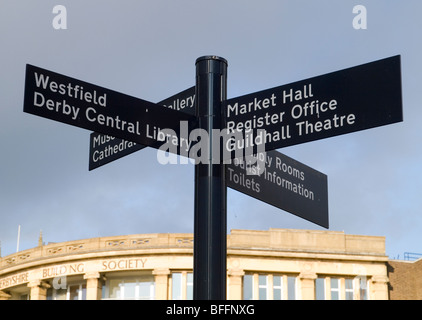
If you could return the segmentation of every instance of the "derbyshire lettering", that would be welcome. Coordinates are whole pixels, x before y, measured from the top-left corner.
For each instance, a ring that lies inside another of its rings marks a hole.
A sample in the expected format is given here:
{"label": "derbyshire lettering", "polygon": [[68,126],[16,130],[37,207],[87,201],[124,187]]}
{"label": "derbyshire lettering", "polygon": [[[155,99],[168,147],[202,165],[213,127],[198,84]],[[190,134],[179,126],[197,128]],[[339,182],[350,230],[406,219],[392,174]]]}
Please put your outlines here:
{"label": "derbyshire lettering", "polygon": [[5,278],[0,280],[0,289],[2,289],[8,287],[13,286],[27,282],[28,282],[28,272],[24,272],[26,273],[23,273]]}

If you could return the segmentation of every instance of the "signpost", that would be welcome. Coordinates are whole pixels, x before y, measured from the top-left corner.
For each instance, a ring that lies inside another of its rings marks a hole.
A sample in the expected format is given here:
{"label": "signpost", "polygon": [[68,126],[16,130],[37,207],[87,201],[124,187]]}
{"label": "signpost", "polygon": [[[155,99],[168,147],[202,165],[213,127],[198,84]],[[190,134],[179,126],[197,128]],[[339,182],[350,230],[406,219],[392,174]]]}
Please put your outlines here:
{"label": "signpost", "polygon": [[[227,145],[227,151],[232,153],[237,150],[242,150],[246,147],[265,145],[265,150],[272,150],[293,145],[399,122],[403,120],[402,109],[400,55],[389,58],[296,82],[231,99],[225,101],[226,126],[230,132],[240,132],[245,133],[241,139],[232,138]],[[257,134],[257,129],[266,129],[266,134]]]}
{"label": "signpost", "polygon": [[182,151],[185,142],[180,134],[182,130],[186,131],[195,126],[195,117],[175,110],[98,86],[43,69],[28,64],[26,68],[24,105],[24,112],[29,113],[82,128],[87,129],[133,142],[156,148],[160,147],[166,138],[162,133],[162,129],[171,129],[174,133],[172,140],[176,141],[178,152]]}
{"label": "signpost", "polygon": [[[200,150],[205,153],[207,157],[196,158],[195,173],[194,264],[194,299],[225,299],[226,279],[226,190],[227,186],[322,226],[328,229],[328,203],[327,176],[274,150],[283,147],[330,137],[403,121],[400,61],[400,56],[393,57],[227,100],[227,60],[214,56],[206,56],[196,59],[196,85],[157,104],[129,96],[30,65],[26,69],[24,111],[33,114],[93,131],[90,142],[90,170],[94,169],[147,146],[158,148],[165,142],[171,141],[177,148],[175,153],[187,156],[191,148],[190,133],[193,129],[205,130],[209,139]],[[227,135],[218,136],[218,144],[213,143],[215,138],[210,132],[227,128]],[[223,158],[216,158],[213,148],[219,148],[223,137]],[[261,152],[250,152],[246,158],[245,151],[248,147]],[[228,165],[220,160],[234,160]]]}
{"label": "signpost", "polygon": [[[194,298],[202,300],[224,300],[226,296],[226,276],[227,272],[226,261],[227,252],[226,245],[227,235],[226,220],[226,200],[225,165],[217,159],[213,159],[214,155],[213,148],[215,144],[209,141],[205,151],[208,157],[207,161],[195,164],[195,201],[194,224]],[[196,83],[197,113],[199,128],[205,130],[210,138],[212,130],[220,130],[223,124],[222,103],[226,99],[227,89],[227,61],[223,58],[212,56],[207,56],[196,59]],[[214,164],[214,160],[217,160],[218,164]]]}
{"label": "signpost", "polygon": [[[90,136],[90,147],[89,166],[89,170],[92,170],[113,161],[147,147],[144,145],[135,143],[131,141],[121,139],[104,134],[93,132]],[[195,116],[195,86],[194,86],[183,91],[157,103],[159,105],[172,109],[181,111],[191,116]]]}
{"label": "signpost", "polygon": [[259,168],[259,164],[250,166],[244,159],[235,159],[232,164],[227,165],[226,175],[227,186],[262,201],[319,225],[328,229],[328,194],[327,177],[326,175],[303,164],[274,150],[254,156],[261,158],[258,162],[263,164],[263,168]]}

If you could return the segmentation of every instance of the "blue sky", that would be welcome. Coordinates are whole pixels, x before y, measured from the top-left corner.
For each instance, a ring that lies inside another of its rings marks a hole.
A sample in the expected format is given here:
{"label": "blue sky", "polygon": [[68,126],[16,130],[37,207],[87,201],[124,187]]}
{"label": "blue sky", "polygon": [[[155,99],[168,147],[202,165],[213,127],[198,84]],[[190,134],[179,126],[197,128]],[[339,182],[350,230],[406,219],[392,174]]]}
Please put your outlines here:
{"label": "blue sky", "polygon": [[[330,230],[353,234],[386,236],[386,255],[402,258],[404,252],[422,252],[422,154],[420,129],[422,82],[421,2],[416,0],[396,1],[337,1],[333,0],[307,1],[170,1],[61,1],[67,10],[67,30],[57,30],[52,27],[54,1],[23,1],[1,0],[0,6],[0,236],[2,257],[16,251],[18,225],[21,225],[21,250],[36,246],[40,229],[46,243],[105,236],[145,233],[193,232],[194,165],[159,165],[155,149],[147,148],[93,171],[88,171],[89,131],[23,113],[24,71],[27,63],[153,102],[162,100],[195,84],[195,60],[202,55],[218,55],[228,60],[228,98],[235,97],[400,54],[402,58],[403,122],[277,150],[325,174],[328,178]],[[323,230],[321,227],[235,191],[228,189],[228,229],[252,229],[285,228]],[[367,8],[367,30],[353,29],[353,7],[359,4]]]}

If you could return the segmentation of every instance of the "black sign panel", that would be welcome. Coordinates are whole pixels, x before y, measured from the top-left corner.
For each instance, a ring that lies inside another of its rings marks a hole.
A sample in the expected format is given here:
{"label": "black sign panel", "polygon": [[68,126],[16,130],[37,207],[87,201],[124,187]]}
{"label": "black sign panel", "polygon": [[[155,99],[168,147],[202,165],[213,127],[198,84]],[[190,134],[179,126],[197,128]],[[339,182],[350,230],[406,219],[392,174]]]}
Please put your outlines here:
{"label": "black sign panel", "polygon": [[[225,106],[226,126],[230,133],[240,132],[245,135],[239,139],[232,138],[226,146],[226,150],[231,152],[249,147],[265,144],[265,150],[271,150],[302,143],[376,127],[402,121],[402,102],[400,56],[395,56],[389,58],[289,84],[227,100]],[[264,128],[266,132],[257,132]]]}
{"label": "black sign panel", "polygon": [[130,141],[117,138],[99,133],[94,132],[90,134],[90,141],[89,170],[92,170],[125,156],[142,149],[146,147],[145,145],[135,143]]}
{"label": "black sign panel", "polygon": [[169,108],[98,86],[30,65],[27,65],[26,70],[24,106],[24,112],[30,113],[43,117],[101,133],[159,149],[168,136],[177,146],[177,150],[180,151],[185,139],[181,137],[191,128],[195,126],[195,117]]}
{"label": "black sign panel", "polygon": [[[90,136],[90,147],[89,166],[89,170],[92,170],[146,147],[145,145],[139,144],[129,141],[94,132]],[[195,116],[195,86],[192,87],[159,102],[157,104]]]}
{"label": "black sign panel", "polygon": [[158,104],[171,109],[180,111],[190,115],[195,116],[196,111],[195,106],[195,86],[193,86],[162,101],[158,102]]}
{"label": "black sign panel", "polygon": [[[257,162],[252,157],[248,160],[238,159],[234,159],[232,164],[226,166],[226,182],[229,187],[281,209],[319,225],[328,229],[328,197],[327,176],[324,174],[278,152],[274,150],[264,153],[258,154]],[[251,159],[253,164],[250,164]]]}

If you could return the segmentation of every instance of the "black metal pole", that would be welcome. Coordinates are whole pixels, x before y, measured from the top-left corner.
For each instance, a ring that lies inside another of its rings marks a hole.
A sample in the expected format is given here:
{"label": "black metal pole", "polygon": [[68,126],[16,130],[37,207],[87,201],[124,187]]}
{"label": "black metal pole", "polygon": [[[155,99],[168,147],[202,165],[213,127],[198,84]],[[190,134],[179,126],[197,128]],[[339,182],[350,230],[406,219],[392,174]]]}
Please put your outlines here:
{"label": "black metal pole", "polygon": [[213,148],[212,129],[222,130],[222,101],[226,100],[227,90],[227,60],[214,56],[206,56],[196,59],[196,90],[197,114],[199,122],[199,128],[204,130],[208,133],[209,143],[202,145],[207,147],[200,150],[207,153],[207,162],[202,155],[202,162],[195,164],[195,205],[194,228],[194,266],[193,270],[194,282],[194,300],[226,300],[226,276],[227,236],[226,198],[225,167],[218,156],[217,163],[213,163]]}

